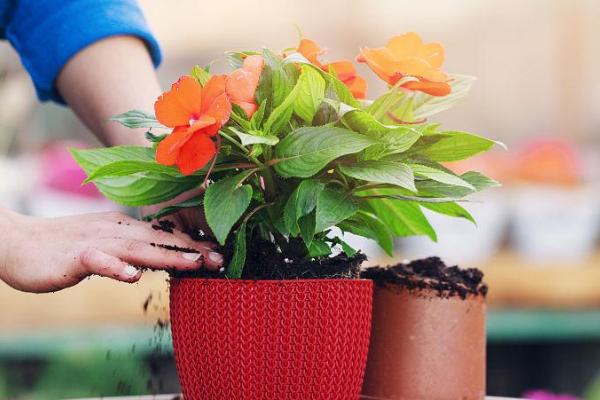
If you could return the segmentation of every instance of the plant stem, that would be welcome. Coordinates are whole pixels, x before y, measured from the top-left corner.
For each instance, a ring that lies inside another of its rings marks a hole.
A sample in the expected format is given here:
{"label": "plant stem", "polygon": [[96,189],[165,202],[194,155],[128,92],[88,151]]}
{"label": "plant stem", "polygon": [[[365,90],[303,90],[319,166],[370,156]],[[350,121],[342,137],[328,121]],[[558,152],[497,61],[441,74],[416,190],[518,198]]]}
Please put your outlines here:
{"label": "plant stem", "polygon": [[227,134],[224,130],[220,130],[219,132],[220,136],[221,136],[226,139],[232,144],[240,150],[242,151],[244,157],[251,161],[260,166],[262,166],[262,163],[257,159],[256,158],[249,155],[249,150],[236,140]]}

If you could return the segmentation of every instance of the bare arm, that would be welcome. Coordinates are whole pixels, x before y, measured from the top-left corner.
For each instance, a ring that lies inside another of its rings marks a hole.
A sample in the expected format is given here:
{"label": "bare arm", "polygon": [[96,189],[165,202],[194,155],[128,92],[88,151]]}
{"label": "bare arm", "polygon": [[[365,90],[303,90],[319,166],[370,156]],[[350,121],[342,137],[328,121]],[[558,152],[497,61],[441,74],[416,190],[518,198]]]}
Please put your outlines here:
{"label": "bare arm", "polygon": [[139,109],[151,112],[156,98],[160,95],[161,91],[152,62],[144,43],[140,39],[126,36],[115,36],[97,42],[87,47],[74,56],[65,66],[57,78],[56,85],[64,99],[78,116],[87,126],[104,144],[111,145],[133,144],[146,145],[143,129],[133,130],[123,127],[117,123],[107,121],[110,117],[132,109]]}
{"label": "bare arm", "polygon": [[[36,292],[53,291],[74,285],[88,275],[100,275],[127,282],[137,281],[141,275],[140,266],[162,269],[171,268],[182,270],[194,269],[204,265],[210,268],[219,268],[223,261],[222,256],[214,251],[214,244],[194,242],[179,230],[172,234],[154,230],[150,224],[138,221],[117,213],[102,213],[52,219],[22,216],[0,208],[0,279],[20,290]],[[109,117],[131,109],[152,111],[154,101],[161,92],[151,60],[143,42],[133,37],[117,36],[102,40],[82,50],[69,61],[59,75],[56,84],[60,93],[78,116],[102,142],[108,145],[134,144],[145,145],[144,130],[132,130],[107,121]],[[172,251],[160,246],[161,244],[191,249],[186,252]]]}

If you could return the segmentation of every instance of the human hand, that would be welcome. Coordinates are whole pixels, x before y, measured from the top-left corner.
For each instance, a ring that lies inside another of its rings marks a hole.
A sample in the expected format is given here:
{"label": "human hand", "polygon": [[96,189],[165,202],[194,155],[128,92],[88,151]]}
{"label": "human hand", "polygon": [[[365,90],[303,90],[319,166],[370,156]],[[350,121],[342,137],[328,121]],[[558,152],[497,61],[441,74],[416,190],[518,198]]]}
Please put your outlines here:
{"label": "human hand", "polygon": [[[16,289],[31,292],[51,292],[75,285],[87,276],[98,275],[126,282],[136,282],[141,276],[140,266],[155,269],[193,270],[202,267],[217,269],[223,262],[223,257],[214,251],[215,245],[207,242],[196,242],[177,229],[170,233],[154,229],[151,224],[139,221],[120,213],[109,212],[49,219],[24,216],[6,212],[6,215],[0,215],[0,255],[0,278]],[[168,250],[164,245],[177,247],[188,251]]]}

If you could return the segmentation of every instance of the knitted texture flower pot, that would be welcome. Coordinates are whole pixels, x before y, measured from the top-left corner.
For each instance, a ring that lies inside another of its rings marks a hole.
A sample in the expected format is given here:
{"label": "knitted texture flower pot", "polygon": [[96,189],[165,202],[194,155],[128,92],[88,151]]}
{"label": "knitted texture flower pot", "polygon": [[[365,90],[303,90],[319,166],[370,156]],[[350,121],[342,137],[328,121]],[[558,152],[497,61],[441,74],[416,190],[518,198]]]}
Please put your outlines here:
{"label": "knitted texture flower pot", "polygon": [[329,399],[343,400],[359,398],[367,356],[371,324],[372,282],[368,280],[332,279],[286,280],[243,280],[172,278],[170,296],[171,327],[178,373],[184,396],[187,400],[206,399],[216,400]]}

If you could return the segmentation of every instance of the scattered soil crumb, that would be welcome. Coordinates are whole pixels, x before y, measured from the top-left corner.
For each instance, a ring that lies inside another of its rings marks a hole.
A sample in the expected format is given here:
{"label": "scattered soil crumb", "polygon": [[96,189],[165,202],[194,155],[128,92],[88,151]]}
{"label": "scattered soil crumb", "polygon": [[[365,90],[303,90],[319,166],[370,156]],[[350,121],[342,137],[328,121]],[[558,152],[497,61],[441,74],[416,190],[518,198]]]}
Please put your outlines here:
{"label": "scattered soil crumb", "polygon": [[160,220],[156,222],[158,223],[157,224],[153,224],[152,227],[153,229],[162,231],[170,233],[173,233],[175,228],[175,224],[171,221],[167,220]]}

